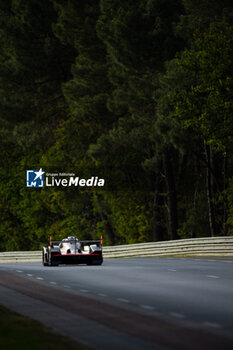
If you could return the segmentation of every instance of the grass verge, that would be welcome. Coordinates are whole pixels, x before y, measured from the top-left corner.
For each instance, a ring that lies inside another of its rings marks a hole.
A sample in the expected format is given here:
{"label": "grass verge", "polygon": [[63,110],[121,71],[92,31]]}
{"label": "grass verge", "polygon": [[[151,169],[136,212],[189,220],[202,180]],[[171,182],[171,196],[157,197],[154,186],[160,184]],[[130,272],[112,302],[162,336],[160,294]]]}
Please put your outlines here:
{"label": "grass verge", "polygon": [[54,332],[38,322],[11,311],[3,306],[0,306],[0,349],[5,350],[51,350],[91,350],[91,348],[85,346],[77,343],[69,338],[65,337]]}

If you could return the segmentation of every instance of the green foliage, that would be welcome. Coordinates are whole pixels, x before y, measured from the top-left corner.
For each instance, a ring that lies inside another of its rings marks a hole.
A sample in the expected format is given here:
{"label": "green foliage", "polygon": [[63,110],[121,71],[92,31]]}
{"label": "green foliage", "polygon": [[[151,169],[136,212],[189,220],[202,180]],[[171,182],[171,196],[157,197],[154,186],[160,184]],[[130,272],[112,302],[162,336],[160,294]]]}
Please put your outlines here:
{"label": "green foliage", "polygon": [[208,210],[206,198],[206,194],[204,192],[200,192],[196,198],[195,197],[195,202],[192,202],[190,197],[186,199],[189,199],[183,204],[184,210],[185,208],[186,219],[183,224],[179,229],[179,235],[181,239],[187,238],[206,237],[209,231],[208,222]]}
{"label": "green foliage", "polygon": [[199,132],[207,142],[222,150],[226,150],[232,147],[232,135],[231,130],[233,125],[233,121],[232,117],[233,107],[231,95],[233,87],[232,74],[233,63],[232,59],[233,37],[233,28],[224,26],[213,25],[208,32],[196,37],[193,45],[191,49],[185,51],[177,62],[178,66],[183,73],[189,75],[189,85],[184,89],[179,89],[175,97],[175,115],[182,120],[185,127],[191,127]]}
{"label": "green foliage", "polygon": [[105,193],[104,198],[105,204],[109,209],[111,213],[109,217],[116,231],[117,235],[117,242],[120,244],[143,242],[147,241],[151,239],[150,224],[150,214],[149,209],[146,205],[144,200],[146,197],[144,193],[144,198],[142,197],[143,195],[142,191],[133,192],[131,191],[117,191],[117,193],[111,193],[109,192]]}

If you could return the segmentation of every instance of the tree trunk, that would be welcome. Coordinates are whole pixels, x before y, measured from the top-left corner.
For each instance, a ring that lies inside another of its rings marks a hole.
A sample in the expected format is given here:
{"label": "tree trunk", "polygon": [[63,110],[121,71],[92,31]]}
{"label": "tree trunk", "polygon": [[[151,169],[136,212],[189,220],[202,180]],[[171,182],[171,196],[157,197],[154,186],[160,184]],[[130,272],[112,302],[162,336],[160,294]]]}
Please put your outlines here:
{"label": "tree trunk", "polygon": [[209,145],[205,145],[205,151],[207,167],[206,172],[206,182],[207,198],[208,204],[209,222],[210,234],[213,238],[216,234],[215,212],[214,204],[213,200],[214,198],[214,183],[213,170],[214,172],[213,165],[213,154],[212,147]]}
{"label": "tree trunk", "polygon": [[115,239],[113,230],[111,225],[108,220],[107,216],[101,211],[99,212],[100,214],[101,219],[104,223],[104,225],[105,231],[109,240],[110,244],[110,245],[114,245],[115,243]]}
{"label": "tree trunk", "polygon": [[99,214],[101,219],[104,223],[104,225],[105,231],[110,243],[110,245],[114,245],[115,243],[115,237],[113,229],[108,219],[106,214],[104,212],[101,206],[101,200],[100,200],[98,195],[96,196],[97,202],[97,206]]}
{"label": "tree trunk", "polygon": [[226,235],[227,235],[227,225],[228,213],[228,209],[226,195],[226,190],[227,186],[226,182],[227,174],[227,164],[228,166],[227,157],[227,153],[224,154],[223,163],[223,234]]}
{"label": "tree trunk", "polygon": [[161,174],[162,166],[162,162],[160,161],[158,165],[156,170],[155,187],[154,197],[153,208],[153,240],[156,241],[161,241],[163,240],[163,236],[164,230],[162,226],[162,218],[161,207],[163,203],[162,202],[161,192],[162,192]]}
{"label": "tree trunk", "polygon": [[173,172],[172,165],[170,159],[169,152],[167,151],[168,152],[164,152],[163,157],[164,169],[165,173],[165,177],[167,192],[167,199],[168,221],[168,230],[170,239],[173,240],[178,238],[177,230],[178,226],[177,213],[177,203],[175,187]]}

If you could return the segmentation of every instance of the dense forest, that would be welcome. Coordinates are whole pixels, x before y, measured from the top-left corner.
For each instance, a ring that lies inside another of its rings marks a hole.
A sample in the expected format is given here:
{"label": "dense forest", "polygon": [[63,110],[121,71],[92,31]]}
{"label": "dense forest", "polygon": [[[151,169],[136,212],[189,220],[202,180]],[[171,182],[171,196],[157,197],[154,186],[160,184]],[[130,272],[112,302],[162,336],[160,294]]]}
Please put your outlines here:
{"label": "dense forest", "polygon": [[[37,249],[52,236],[58,238],[74,235],[84,239],[103,236],[104,245],[233,234],[233,24],[233,6],[231,0],[67,0],[0,0],[0,203],[0,250]],[[84,177],[100,176],[106,180],[104,189],[54,188],[30,189],[26,187],[26,169],[41,169],[48,171],[71,172]]]}

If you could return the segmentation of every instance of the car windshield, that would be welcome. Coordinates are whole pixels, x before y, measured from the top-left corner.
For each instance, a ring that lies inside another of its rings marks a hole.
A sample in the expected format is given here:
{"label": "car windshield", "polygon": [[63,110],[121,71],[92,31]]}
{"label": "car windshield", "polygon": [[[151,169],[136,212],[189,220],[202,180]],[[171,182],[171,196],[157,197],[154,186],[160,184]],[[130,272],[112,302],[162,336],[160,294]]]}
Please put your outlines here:
{"label": "car windshield", "polygon": [[80,240],[76,237],[70,237],[63,239],[62,242],[67,243],[73,243],[78,241]]}

